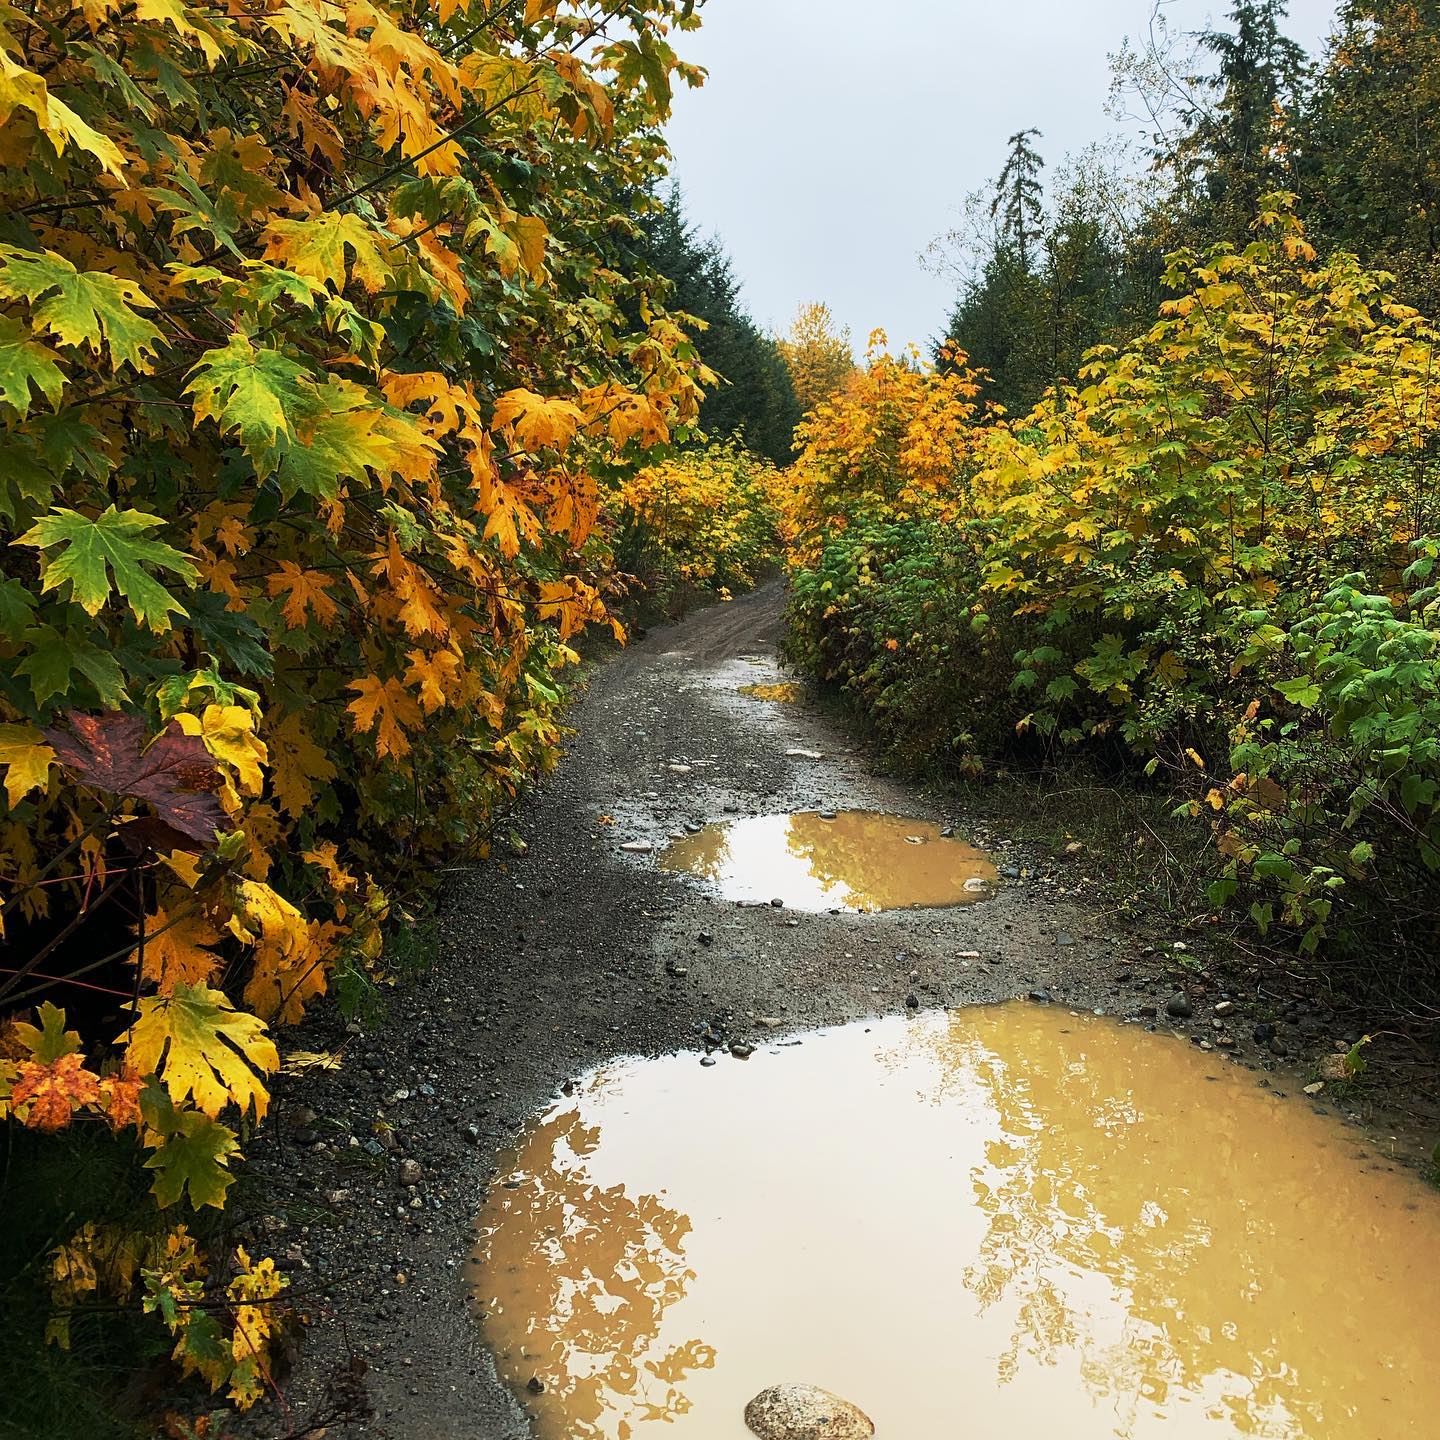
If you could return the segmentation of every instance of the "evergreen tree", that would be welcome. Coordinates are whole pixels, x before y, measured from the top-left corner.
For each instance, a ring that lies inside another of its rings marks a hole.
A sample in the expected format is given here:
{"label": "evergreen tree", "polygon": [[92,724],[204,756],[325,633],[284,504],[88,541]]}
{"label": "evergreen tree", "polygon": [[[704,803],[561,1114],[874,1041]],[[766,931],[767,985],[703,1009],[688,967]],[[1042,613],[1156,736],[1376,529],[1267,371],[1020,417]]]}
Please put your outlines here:
{"label": "evergreen tree", "polygon": [[1007,160],[997,181],[991,216],[998,224],[1000,233],[1014,250],[1022,270],[1029,271],[1033,247],[1043,234],[1043,191],[1040,175],[1044,162],[1030,142],[1042,133],[1032,127],[1010,136]]}
{"label": "evergreen tree", "polygon": [[672,186],[657,210],[642,219],[641,260],[666,277],[673,287],[666,303],[704,323],[694,341],[705,363],[723,378],[708,394],[701,410],[701,426],[714,436],[738,436],[748,448],[780,465],[793,458],[793,434],[801,414],[787,368],[774,342],[756,326],[741,302],[732,263],[717,238],[700,238],[685,217],[681,192]]}
{"label": "evergreen tree", "polygon": [[1193,197],[1195,211],[1190,218],[1206,240],[1225,238],[1244,244],[1262,194],[1293,185],[1285,120],[1298,109],[1308,67],[1303,49],[1279,29],[1288,9],[1287,0],[1237,0],[1228,14],[1233,30],[1209,30],[1199,35],[1201,49],[1217,58],[1217,73],[1197,80],[1199,96],[1213,96],[1213,103],[1198,105],[1190,114],[1187,130],[1176,146],[1173,163],[1184,192]]}

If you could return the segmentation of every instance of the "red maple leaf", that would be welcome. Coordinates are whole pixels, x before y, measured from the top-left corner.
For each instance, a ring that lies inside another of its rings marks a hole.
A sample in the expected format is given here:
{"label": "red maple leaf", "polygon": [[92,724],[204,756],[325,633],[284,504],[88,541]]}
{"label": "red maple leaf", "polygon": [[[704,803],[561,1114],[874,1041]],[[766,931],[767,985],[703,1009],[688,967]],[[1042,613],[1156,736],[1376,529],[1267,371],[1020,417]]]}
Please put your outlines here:
{"label": "red maple leaf", "polygon": [[142,715],[116,711],[96,716],[72,711],[66,718],[68,727],[52,726],[43,731],[61,763],[72,769],[85,783],[115,795],[133,797],[147,802],[164,823],[193,843],[206,847],[214,846],[216,831],[226,828],[226,816],[214,794],[223,784],[223,777],[200,737],[187,735],[173,724],[149,741]]}

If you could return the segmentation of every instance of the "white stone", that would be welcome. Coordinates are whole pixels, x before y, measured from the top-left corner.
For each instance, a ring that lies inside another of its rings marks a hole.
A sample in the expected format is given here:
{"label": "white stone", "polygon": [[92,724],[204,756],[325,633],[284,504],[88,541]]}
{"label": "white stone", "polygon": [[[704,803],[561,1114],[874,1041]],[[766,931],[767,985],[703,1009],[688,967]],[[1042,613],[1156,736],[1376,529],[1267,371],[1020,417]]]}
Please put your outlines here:
{"label": "white stone", "polygon": [[765,1389],[746,1405],[744,1416],[747,1427],[762,1440],[868,1440],[875,1432],[874,1424],[858,1407],[825,1389],[807,1384],[782,1384]]}

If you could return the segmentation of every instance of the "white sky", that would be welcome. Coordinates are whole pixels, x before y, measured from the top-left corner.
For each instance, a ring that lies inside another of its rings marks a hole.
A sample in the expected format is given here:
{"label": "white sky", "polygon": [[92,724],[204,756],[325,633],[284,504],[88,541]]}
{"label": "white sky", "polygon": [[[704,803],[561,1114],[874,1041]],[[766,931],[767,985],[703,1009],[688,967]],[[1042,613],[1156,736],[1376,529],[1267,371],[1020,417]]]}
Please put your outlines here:
{"label": "white sky", "polygon": [[[703,230],[719,232],[735,263],[749,308],[761,326],[784,329],[800,302],[823,299],[853,332],[858,354],[870,329],[883,325],[894,345],[926,341],[941,329],[953,299],[952,284],[923,270],[917,257],[934,238],[955,224],[963,195],[984,185],[1001,169],[1007,138],[1021,127],[1039,127],[1048,176],[1066,154],[1114,132],[1104,108],[1111,82],[1107,54],[1147,28],[1151,0],[706,0],[701,31],[677,37],[681,56],[711,71],[703,89],[679,93],[669,135],[691,219]],[[1335,0],[1292,0],[1288,32],[1314,53],[1329,32]],[[1228,0],[1169,0],[1165,12],[1173,29],[1196,30],[1229,8]]]}

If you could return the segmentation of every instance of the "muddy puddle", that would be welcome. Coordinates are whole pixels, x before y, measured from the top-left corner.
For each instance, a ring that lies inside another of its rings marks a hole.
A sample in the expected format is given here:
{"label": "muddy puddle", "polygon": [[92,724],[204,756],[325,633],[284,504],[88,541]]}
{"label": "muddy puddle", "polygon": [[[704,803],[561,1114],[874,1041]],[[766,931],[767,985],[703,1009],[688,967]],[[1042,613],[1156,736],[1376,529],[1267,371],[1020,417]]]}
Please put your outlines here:
{"label": "muddy puddle", "polygon": [[810,911],[836,909],[862,912],[914,907],[944,907],[974,903],[993,894],[997,871],[984,854],[962,840],[943,834],[934,822],[868,811],[811,812],[752,817],[709,825],[668,845],[659,858],[663,869],[693,873],[717,886],[726,898],[757,904],[779,899],[789,908]]}
{"label": "muddy puddle", "polygon": [[750,698],[776,703],[793,704],[802,702],[805,698],[805,686],[797,682],[778,682],[749,684],[739,687],[739,693]]}
{"label": "muddy puddle", "polygon": [[480,1221],[473,1296],[502,1374],[534,1416],[539,1440],[745,1440],[744,1401],[780,1380],[819,1383],[853,1400],[875,1419],[879,1440],[1024,1437],[1271,1437],[1275,1440],[1400,1440],[1438,1433],[1440,1321],[1432,1284],[1440,1268],[1440,1196],[1371,1153],[1358,1133],[1176,1039],[1049,1007],[1014,1004],[837,1028],[703,1070],[692,1055],[614,1062],[538,1120],[510,1155]]}

